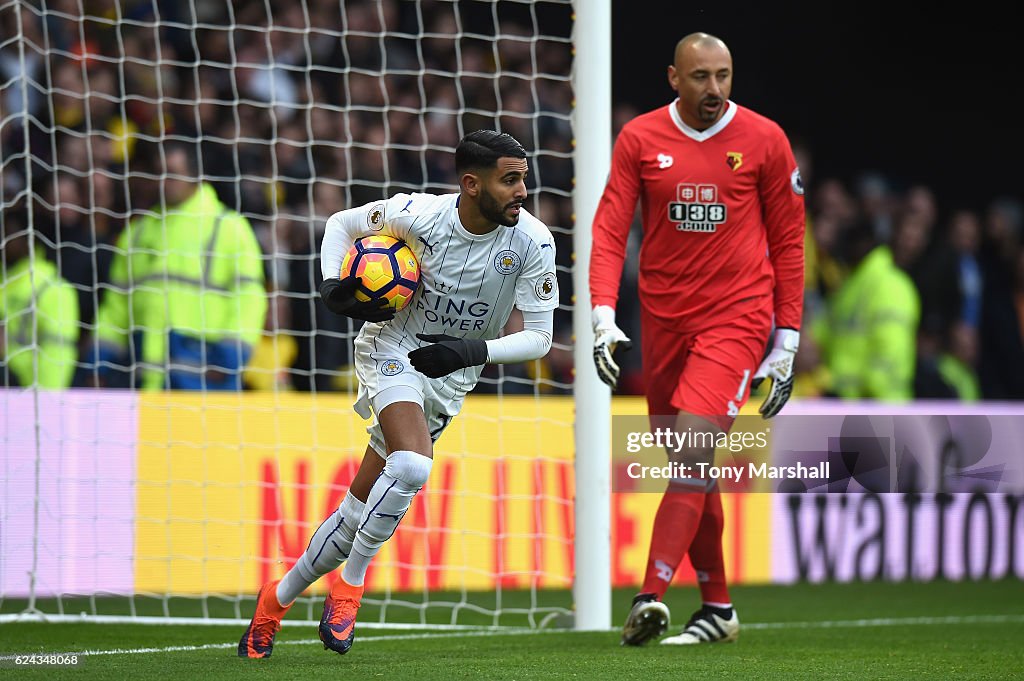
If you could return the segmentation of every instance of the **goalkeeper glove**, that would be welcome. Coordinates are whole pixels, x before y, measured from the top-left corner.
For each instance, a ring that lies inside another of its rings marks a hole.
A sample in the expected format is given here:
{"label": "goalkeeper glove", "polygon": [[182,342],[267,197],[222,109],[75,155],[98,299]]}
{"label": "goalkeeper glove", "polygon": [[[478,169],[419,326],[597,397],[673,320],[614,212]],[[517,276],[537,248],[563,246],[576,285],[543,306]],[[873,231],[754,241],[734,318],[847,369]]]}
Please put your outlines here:
{"label": "goalkeeper glove", "polygon": [[355,292],[362,281],[357,277],[346,277],[345,279],[327,278],[319,286],[320,294],[326,306],[334,313],[359,320],[371,322],[380,322],[392,320],[396,311],[388,305],[387,301],[380,299],[365,301],[358,301],[355,297]]}
{"label": "goalkeeper glove", "polygon": [[797,330],[786,328],[780,328],[776,330],[772,349],[761,364],[754,376],[751,387],[758,388],[765,378],[772,378],[771,388],[759,411],[765,419],[776,416],[788,400],[792,392],[794,377],[793,372],[795,356],[799,346],[800,335]]}
{"label": "goalkeeper glove", "polygon": [[626,335],[615,323],[615,312],[612,307],[604,305],[594,306],[592,313],[592,320],[594,336],[594,360],[597,372],[601,380],[614,391],[620,374],[620,369],[613,357],[616,350],[620,348],[624,351],[628,351],[632,346],[631,341]]}
{"label": "goalkeeper glove", "polygon": [[413,367],[428,378],[440,378],[462,368],[485,364],[488,356],[486,341],[479,339],[464,339],[441,334],[416,334],[417,338],[430,344],[412,351],[408,355]]}

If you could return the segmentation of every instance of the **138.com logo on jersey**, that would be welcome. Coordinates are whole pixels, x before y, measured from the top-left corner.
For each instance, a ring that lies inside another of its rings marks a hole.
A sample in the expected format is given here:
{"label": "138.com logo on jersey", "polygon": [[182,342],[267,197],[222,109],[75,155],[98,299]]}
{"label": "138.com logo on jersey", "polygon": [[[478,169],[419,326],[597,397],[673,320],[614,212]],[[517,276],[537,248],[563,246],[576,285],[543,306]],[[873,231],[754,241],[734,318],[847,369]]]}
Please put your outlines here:
{"label": "138.com logo on jersey", "polygon": [[701,185],[684,183],[677,186],[677,201],[668,203],[668,216],[669,220],[676,223],[676,229],[680,231],[697,232],[715,232],[718,226],[726,221],[727,215],[726,204],[718,202],[718,190],[716,185]]}

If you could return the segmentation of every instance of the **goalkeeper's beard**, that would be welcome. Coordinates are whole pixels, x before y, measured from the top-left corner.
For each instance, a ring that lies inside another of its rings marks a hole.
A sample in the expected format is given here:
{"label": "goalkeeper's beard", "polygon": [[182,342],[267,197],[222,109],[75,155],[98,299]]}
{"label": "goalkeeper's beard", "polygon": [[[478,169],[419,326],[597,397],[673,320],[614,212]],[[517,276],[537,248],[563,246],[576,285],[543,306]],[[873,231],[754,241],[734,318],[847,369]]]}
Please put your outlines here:
{"label": "goalkeeper's beard", "polygon": [[723,110],[724,102],[724,98],[710,96],[706,96],[701,99],[698,106],[698,116],[703,122],[714,123],[720,116]]}

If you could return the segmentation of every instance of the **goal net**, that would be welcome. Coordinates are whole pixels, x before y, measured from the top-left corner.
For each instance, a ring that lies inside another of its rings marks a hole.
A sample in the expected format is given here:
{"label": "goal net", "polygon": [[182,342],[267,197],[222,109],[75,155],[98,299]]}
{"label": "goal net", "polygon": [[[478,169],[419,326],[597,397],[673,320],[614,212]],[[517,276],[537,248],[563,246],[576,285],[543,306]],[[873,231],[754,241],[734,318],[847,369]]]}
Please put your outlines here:
{"label": "goal net", "polygon": [[[0,265],[0,404],[0,616],[86,616],[145,620],[247,621],[258,586],[283,574],[301,554],[316,527],[340,502],[366,447],[365,423],[353,413],[352,322],[328,313],[317,298],[319,245],[328,215],[404,191],[455,192],[453,151],[461,135],[481,127],[510,132],[529,150],[529,208],[556,236],[561,297],[550,356],[527,365],[491,366],[438,446],[432,478],[372,566],[360,625],[535,626],[572,608],[573,545],[572,265],[573,103],[572,3],[567,0],[413,0],[183,1],[8,0],[0,3],[0,195],[4,259]],[[180,207],[191,174],[171,162],[175,146],[196,150],[196,174],[229,210],[243,215],[258,245],[258,268],[245,274],[243,247],[235,249],[234,279],[262,280],[262,295],[223,295],[215,276],[224,259],[209,246],[192,282],[244,320],[266,308],[248,342],[228,343],[227,359],[212,359],[222,340],[210,330],[210,307],[179,310],[189,221]],[[176,371],[166,347],[149,352],[169,316],[182,321],[205,348],[193,390],[154,390],[148,376]],[[106,337],[97,320],[107,300],[129,291],[149,301],[126,307],[127,325]],[[333,573],[305,593],[295,611],[314,621]]]}

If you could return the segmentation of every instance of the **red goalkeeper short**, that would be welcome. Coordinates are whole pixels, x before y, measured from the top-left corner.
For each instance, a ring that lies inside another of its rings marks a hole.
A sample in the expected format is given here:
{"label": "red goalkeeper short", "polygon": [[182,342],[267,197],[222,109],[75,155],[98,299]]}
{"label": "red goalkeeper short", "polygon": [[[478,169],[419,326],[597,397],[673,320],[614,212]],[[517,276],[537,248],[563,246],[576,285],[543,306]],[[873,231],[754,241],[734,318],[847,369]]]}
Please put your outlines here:
{"label": "red goalkeeper short", "polygon": [[751,380],[764,356],[772,325],[772,310],[764,307],[746,313],[725,323],[694,333],[681,333],[672,331],[646,313],[642,317],[642,344],[643,372],[649,415],[666,416],[682,411],[701,416],[728,431],[740,409],[749,397]]}

